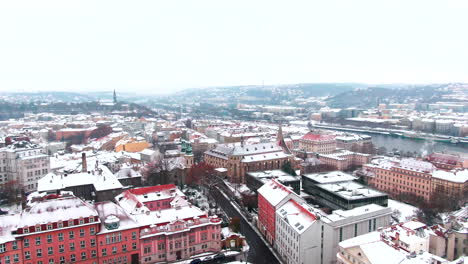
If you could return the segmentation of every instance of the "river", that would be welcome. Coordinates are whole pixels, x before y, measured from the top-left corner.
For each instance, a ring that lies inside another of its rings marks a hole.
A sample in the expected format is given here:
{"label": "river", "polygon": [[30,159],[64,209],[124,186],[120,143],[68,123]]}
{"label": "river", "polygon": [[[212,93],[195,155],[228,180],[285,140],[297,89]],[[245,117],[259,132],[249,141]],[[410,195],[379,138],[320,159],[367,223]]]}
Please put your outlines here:
{"label": "river", "polygon": [[433,152],[439,152],[443,151],[468,153],[468,144],[453,144],[440,142],[436,142],[429,140],[417,140],[392,136],[388,135],[372,134],[368,134],[372,136],[372,141],[375,147],[385,147],[390,152],[394,147],[400,151],[408,152],[407,151],[413,152],[415,151],[419,153],[425,154],[429,154]]}

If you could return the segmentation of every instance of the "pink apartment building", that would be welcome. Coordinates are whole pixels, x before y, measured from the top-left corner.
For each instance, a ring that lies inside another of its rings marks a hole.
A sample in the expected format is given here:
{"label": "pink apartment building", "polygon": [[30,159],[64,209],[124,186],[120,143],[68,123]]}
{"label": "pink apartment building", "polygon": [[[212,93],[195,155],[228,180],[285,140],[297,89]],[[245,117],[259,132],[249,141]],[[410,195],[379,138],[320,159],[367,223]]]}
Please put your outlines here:
{"label": "pink apartment building", "polygon": [[172,184],[140,188],[126,191],[115,198],[121,207],[135,219],[141,227],[140,232],[140,245],[141,263],[167,262],[190,258],[190,256],[206,252],[217,252],[221,250],[221,219],[216,216],[209,217],[206,213],[188,202],[182,192]]}

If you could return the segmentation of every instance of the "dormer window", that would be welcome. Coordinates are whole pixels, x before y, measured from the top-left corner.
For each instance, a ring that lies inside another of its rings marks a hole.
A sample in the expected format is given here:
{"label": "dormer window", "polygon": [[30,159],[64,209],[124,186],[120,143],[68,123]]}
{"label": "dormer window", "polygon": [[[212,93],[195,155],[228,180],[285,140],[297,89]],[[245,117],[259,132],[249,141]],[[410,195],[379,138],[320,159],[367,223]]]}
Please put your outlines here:
{"label": "dormer window", "polygon": [[114,215],[111,215],[107,216],[104,222],[106,229],[111,230],[118,229],[119,227],[120,221],[118,217]]}
{"label": "dormer window", "polygon": [[68,222],[68,226],[73,226],[73,220],[69,220]]}
{"label": "dormer window", "polygon": [[84,219],[79,219],[79,224],[84,224]]}
{"label": "dormer window", "polygon": [[29,232],[29,227],[28,229],[27,227],[23,229],[23,233],[25,234],[28,234]]}
{"label": "dormer window", "polygon": [[94,222],[94,217],[89,217],[89,221],[90,223]]}
{"label": "dormer window", "polygon": [[61,222],[58,222],[58,228],[63,228],[63,222],[59,221]]}
{"label": "dormer window", "polygon": [[36,226],[35,229],[36,232],[40,232],[41,230],[41,226]]}
{"label": "dormer window", "polygon": [[53,228],[52,224],[48,224],[47,226],[47,230],[51,230]]}

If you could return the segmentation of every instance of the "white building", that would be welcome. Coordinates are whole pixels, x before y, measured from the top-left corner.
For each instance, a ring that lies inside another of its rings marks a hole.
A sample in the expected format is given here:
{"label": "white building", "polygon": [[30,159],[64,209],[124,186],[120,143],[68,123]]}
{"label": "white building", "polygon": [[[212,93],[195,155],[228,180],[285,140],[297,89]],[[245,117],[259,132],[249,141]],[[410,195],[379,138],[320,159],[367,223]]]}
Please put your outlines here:
{"label": "white building", "polygon": [[321,244],[321,259],[313,263],[328,264],[336,264],[336,254],[338,251],[338,245],[341,241],[374,231],[381,227],[385,227],[391,224],[390,223],[391,209],[374,204],[371,204],[344,211],[342,210],[336,210],[330,215],[326,215],[320,218],[324,226],[321,234],[324,238]]}
{"label": "white building", "polygon": [[317,235],[321,233],[321,227],[322,225],[314,211],[305,203],[299,203],[292,199],[287,202],[276,211],[276,248],[281,257],[285,260],[285,263],[297,264],[312,263],[316,263],[311,260],[316,260],[320,259],[320,248],[322,236]]}
{"label": "white building", "polygon": [[18,188],[22,189],[26,192],[31,192],[37,190],[38,180],[40,179],[48,173],[50,169],[50,163],[49,156],[45,154],[43,148],[35,144],[25,141],[19,141],[0,149],[0,185],[12,181],[16,182]]}

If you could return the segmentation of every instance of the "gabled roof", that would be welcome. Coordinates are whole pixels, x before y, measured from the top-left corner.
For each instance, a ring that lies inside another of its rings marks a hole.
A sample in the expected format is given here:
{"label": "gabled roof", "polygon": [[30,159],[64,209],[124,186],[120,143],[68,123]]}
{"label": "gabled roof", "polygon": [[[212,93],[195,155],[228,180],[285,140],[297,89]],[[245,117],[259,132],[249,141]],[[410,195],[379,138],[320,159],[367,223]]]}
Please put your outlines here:
{"label": "gabled roof", "polygon": [[287,198],[287,197],[292,191],[288,188],[282,184],[275,180],[271,180],[258,189],[258,193],[264,197],[271,205],[275,207],[282,201]]}

